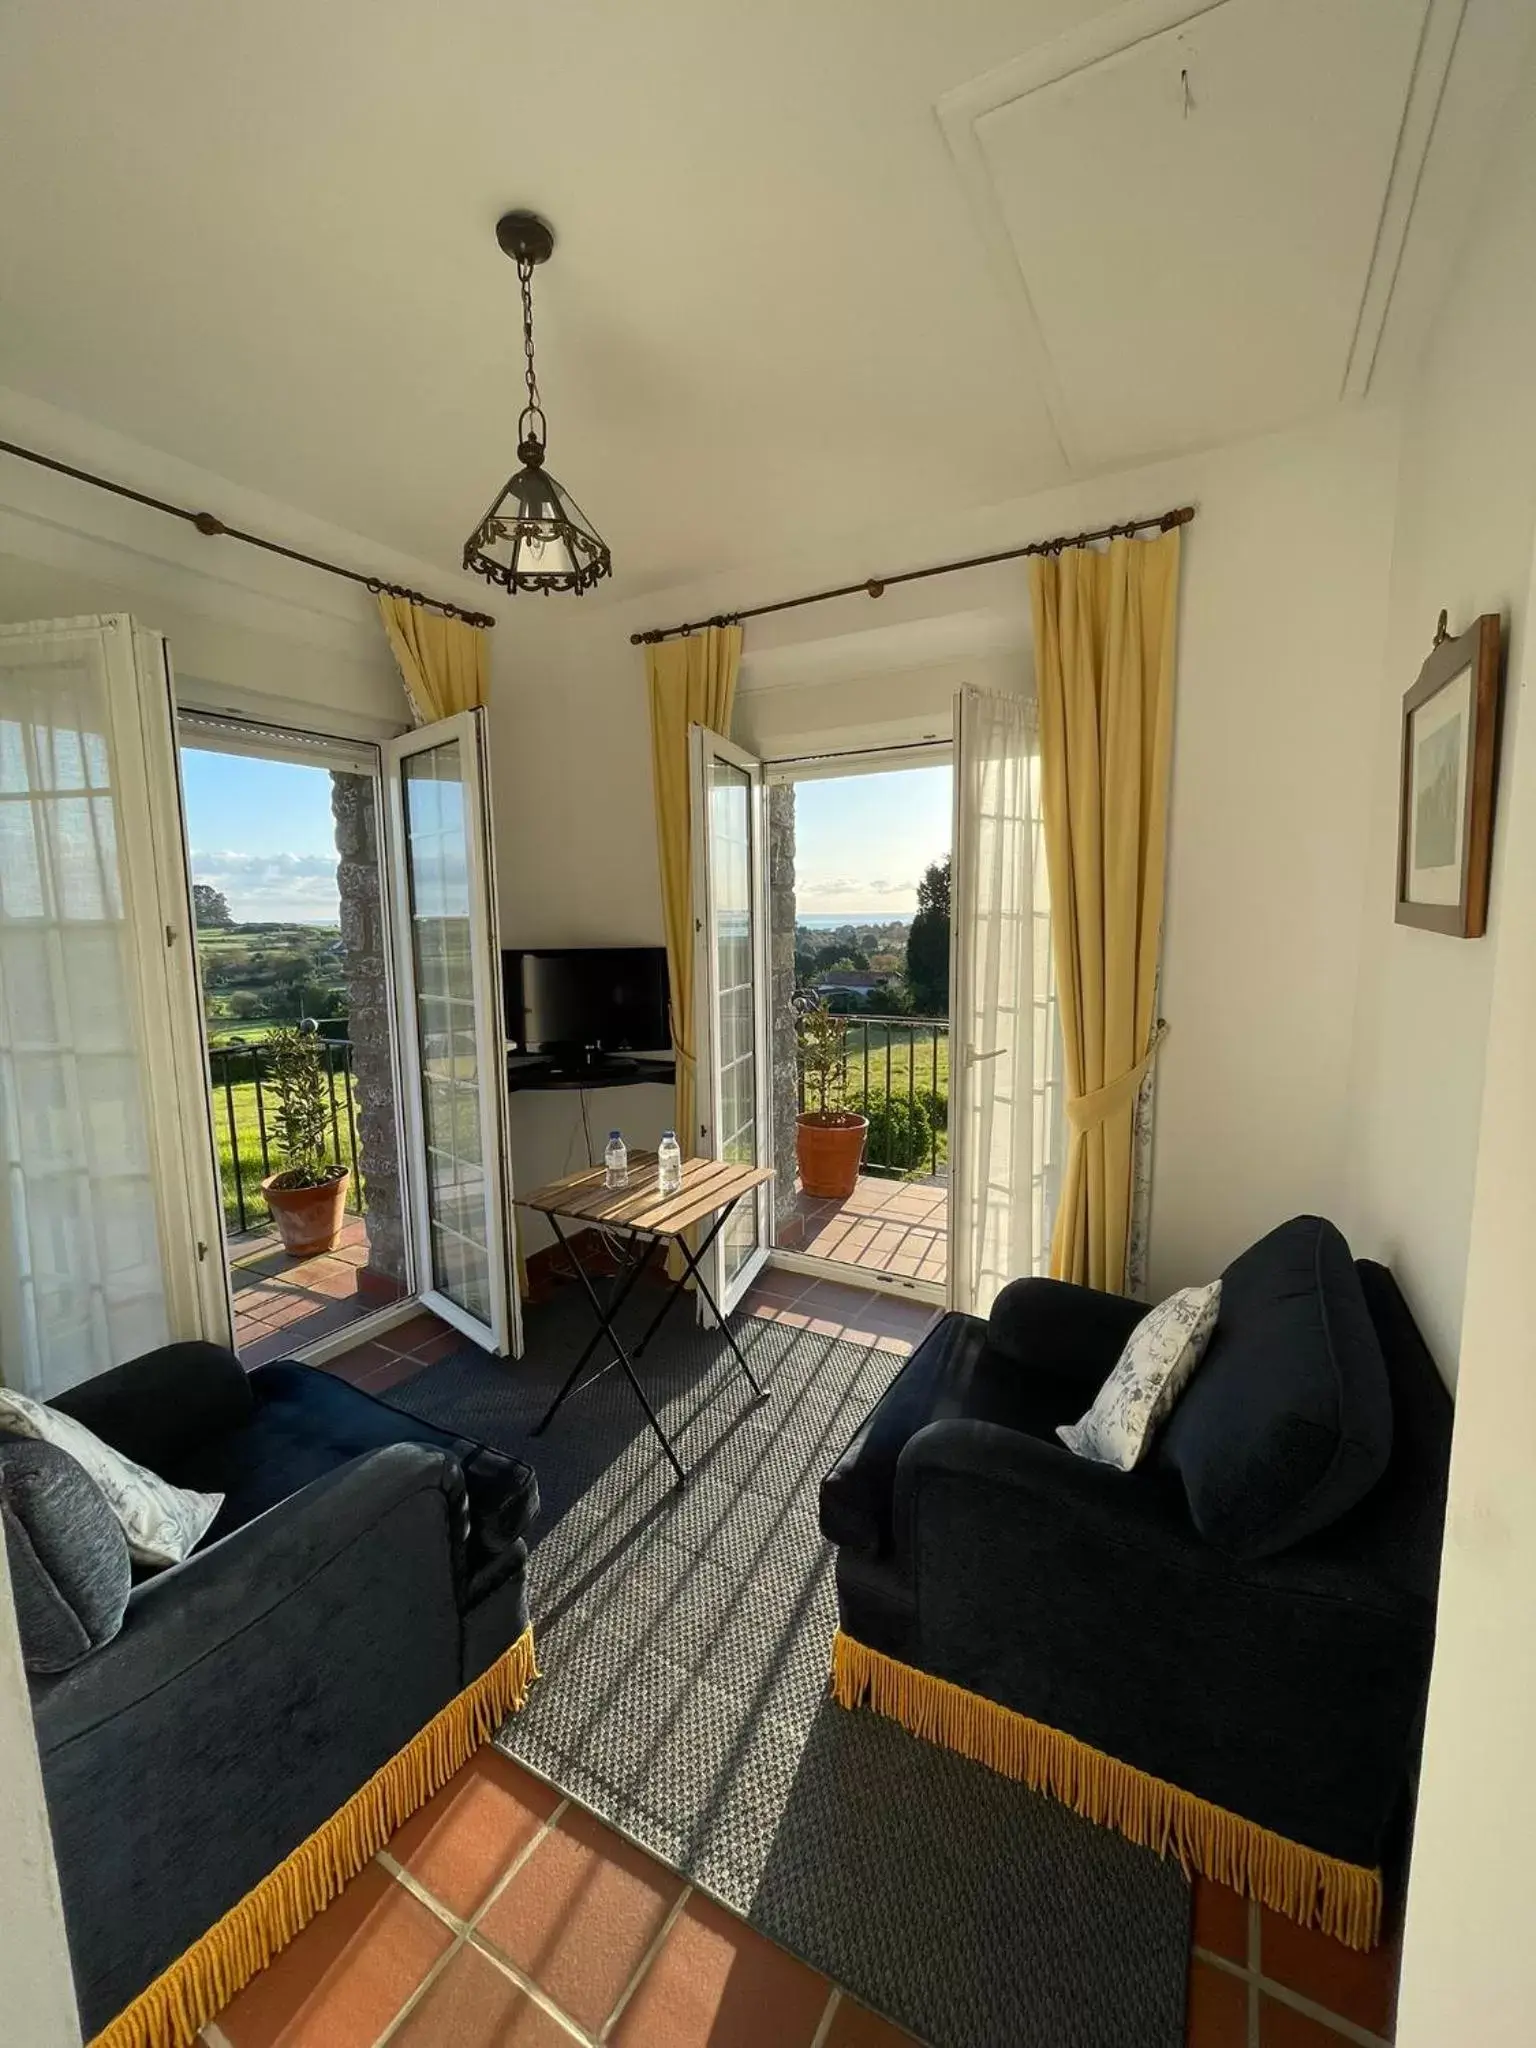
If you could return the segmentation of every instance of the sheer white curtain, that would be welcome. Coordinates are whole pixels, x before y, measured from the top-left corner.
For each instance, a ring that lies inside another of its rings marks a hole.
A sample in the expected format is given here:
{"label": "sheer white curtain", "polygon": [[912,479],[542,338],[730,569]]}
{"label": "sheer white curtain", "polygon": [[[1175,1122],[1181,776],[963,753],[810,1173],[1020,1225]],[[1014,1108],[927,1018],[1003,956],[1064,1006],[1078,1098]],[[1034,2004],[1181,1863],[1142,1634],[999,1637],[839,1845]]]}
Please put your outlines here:
{"label": "sheer white curtain", "polygon": [[955,854],[952,893],[951,1302],[957,1309],[984,1316],[1006,1280],[1040,1270],[1040,1252],[1047,1243],[1054,1072],[1050,1007],[1048,922],[1036,897],[1040,851],[1037,743],[1033,700],[966,688],[955,702]]}
{"label": "sheer white curtain", "polygon": [[170,1333],[140,1031],[133,929],[126,902],[120,800],[105,657],[99,633],[58,634],[17,628],[0,635],[0,1379],[40,1399],[167,1339]]}

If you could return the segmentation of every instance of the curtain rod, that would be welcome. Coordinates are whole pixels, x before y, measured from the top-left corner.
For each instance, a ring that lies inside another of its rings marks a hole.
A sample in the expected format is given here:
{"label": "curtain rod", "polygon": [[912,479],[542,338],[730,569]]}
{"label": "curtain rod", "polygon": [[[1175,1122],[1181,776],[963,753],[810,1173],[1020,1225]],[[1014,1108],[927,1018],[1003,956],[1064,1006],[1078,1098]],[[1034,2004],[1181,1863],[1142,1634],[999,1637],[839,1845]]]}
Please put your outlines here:
{"label": "curtain rod", "polygon": [[818,591],[813,593],[664,628],[632,633],[631,645],[654,644],[708,627],[740,624],[745,620],[862,593],[876,600],[891,586],[1035,555],[1050,554],[1104,540],[1132,536],[1151,527],[1166,532],[1191,522],[1196,515],[1194,506],[1182,506],[1157,515],[1135,519],[1092,532],[1051,538],[1004,550]]}
{"label": "curtain rod", "polygon": [[439,600],[410,589],[303,552],[246,531],[229,526],[210,512],[190,510],[66,463],[35,450],[0,439],[0,451],[187,522],[204,536],[229,538],[363,586],[372,593],[393,595],[480,628],[493,629],[497,621],[491,615],[470,611],[450,601]]}

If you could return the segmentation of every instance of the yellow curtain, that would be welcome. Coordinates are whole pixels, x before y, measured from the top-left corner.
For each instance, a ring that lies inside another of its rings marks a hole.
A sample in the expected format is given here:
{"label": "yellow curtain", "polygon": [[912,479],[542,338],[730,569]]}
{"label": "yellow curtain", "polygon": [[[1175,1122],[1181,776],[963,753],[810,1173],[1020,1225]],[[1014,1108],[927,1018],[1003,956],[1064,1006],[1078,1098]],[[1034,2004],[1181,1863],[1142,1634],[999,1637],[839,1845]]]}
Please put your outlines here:
{"label": "yellow curtain", "polygon": [[384,626],[399,667],[416,724],[424,725],[487,702],[487,638],[485,629],[412,603],[409,599],[381,591],[377,599]]}
{"label": "yellow curtain", "polygon": [[1155,986],[1163,907],[1180,534],[1177,530],[1149,541],[1117,539],[1103,552],[1083,547],[1030,561],[1043,778],[1042,803],[1068,1099],[1069,1145],[1052,1246],[1051,1271],[1058,1277],[1112,1291],[1123,1289],[1132,1198],[1134,1098],[1155,1048]]}
{"label": "yellow curtain", "polygon": [[694,723],[728,737],[742,644],[740,626],[713,627],[645,648],[651,724],[653,777],[666,944],[670,981],[672,1037],[677,1069],[675,1118],[679,1143],[685,1159],[695,1150],[697,1127],[693,1001],[694,975],[689,728]]}

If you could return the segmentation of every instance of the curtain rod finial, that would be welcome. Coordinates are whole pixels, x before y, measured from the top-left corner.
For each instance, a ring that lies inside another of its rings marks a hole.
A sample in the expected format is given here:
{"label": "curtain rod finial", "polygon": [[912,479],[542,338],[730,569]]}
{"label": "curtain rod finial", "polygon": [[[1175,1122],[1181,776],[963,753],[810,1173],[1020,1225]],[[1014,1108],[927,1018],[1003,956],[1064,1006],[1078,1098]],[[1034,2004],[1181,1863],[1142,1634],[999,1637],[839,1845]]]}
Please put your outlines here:
{"label": "curtain rod finial", "polygon": [[1195,508],[1191,506],[1182,506],[1174,509],[1165,514],[1159,523],[1162,531],[1167,532],[1192,522],[1195,516]]}

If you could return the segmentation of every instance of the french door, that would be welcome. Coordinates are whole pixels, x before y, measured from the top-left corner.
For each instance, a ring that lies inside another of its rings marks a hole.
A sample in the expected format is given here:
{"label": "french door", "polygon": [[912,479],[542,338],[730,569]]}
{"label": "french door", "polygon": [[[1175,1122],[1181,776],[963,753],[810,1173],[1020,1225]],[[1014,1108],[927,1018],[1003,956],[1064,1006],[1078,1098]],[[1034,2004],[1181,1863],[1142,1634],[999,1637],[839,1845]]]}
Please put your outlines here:
{"label": "french door", "polygon": [[[695,932],[694,998],[698,1134],[678,1133],[683,1151],[754,1166],[772,1163],[771,1096],[769,1065],[766,813],[761,765],[756,759],[710,730],[691,726],[693,893]],[[772,1183],[765,1183],[741,1202],[709,1251],[705,1277],[722,1313],[727,1315],[766,1261],[772,1244]]]}
{"label": "french door", "polygon": [[7,1383],[42,1399],[167,1341],[200,1337],[228,1344],[231,1332],[207,1095],[190,892],[182,845],[170,662],[165,642],[122,614],[0,627],[0,1353]]}
{"label": "french door", "polygon": [[1031,701],[966,687],[956,695],[954,711],[954,854],[951,901],[952,1045],[949,1122],[951,1161],[949,1307],[984,1317],[1005,1282],[1038,1270],[1039,1235],[1037,1154],[1046,1148],[1045,1100],[1036,1075],[1043,1038],[1035,985],[1044,980],[1048,927],[1036,911],[1038,752]]}
{"label": "french door", "polygon": [[485,713],[472,710],[417,729],[385,746],[391,867],[394,883],[394,956],[404,1089],[406,1151],[420,1296],[423,1302],[482,1348],[501,1355],[521,1353],[520,1309],[512,1272],[504,1028],[485,752]]}

